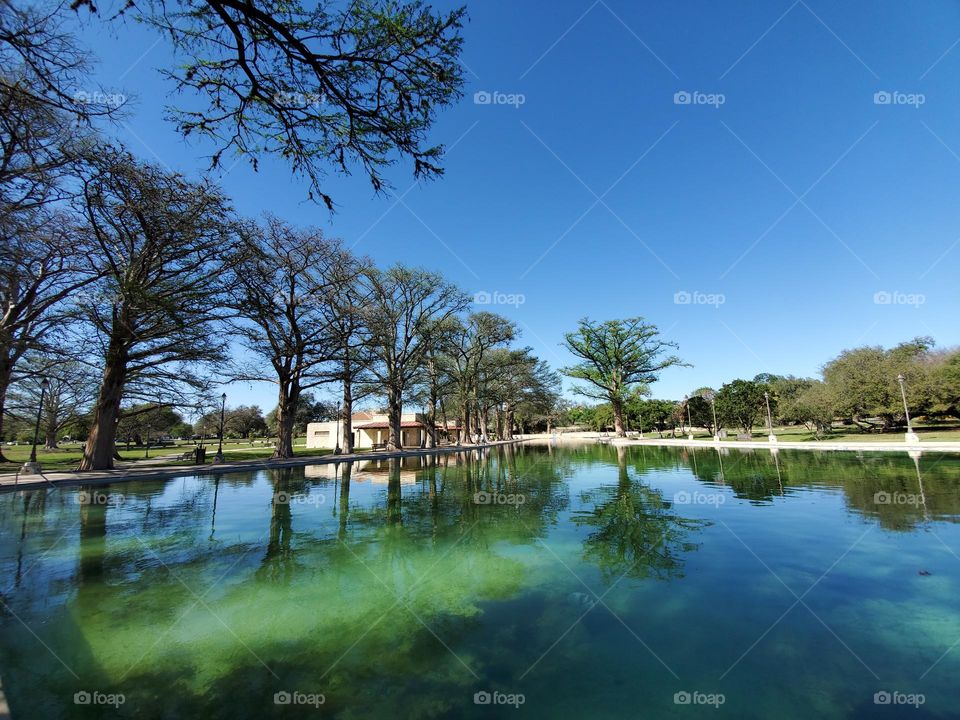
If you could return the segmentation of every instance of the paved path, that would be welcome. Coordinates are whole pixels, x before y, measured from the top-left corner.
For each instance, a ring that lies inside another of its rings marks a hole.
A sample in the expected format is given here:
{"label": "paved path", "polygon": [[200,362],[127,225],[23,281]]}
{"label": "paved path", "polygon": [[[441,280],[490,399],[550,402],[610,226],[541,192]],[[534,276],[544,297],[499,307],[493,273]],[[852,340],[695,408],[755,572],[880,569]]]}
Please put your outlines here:
{"label": "paved path", "polygon": [[277,460],[265,458],[261,459],[226,462],[216,465],[144,466],[142,460],[134,466],[116,468],[112,470],[82,472],[53,472],[40,475],[0,475],[0,491],[48,485],[69,485],[106,484],[130,480],[161,479],[192,474],[217,474],[233,472],[244,472],[257,469],[291,467],[352,461],[424,456],[474,450],[521,442],[521,440],[493,442],[481,445],[448,446],[432,449],[414,449],[394,451],[382,451],[335,455],[326,455]]}
{"label": "paved path", "polygon": [[740,441],[701,439],[690,440],[685,438],[613,438],[605,440],[611,444],[628,446],[636,445],[677,446],[752,449],[773,449],[836,451],[892,452],[908,452],[912,451],[931,452],[945,452],[960,453],[960,442],[942,441],[932,441],[910,444],[895,441],[881,442],[854,441],[848,442],[815,441],[797,442],[780,441],[773,443],[766,440]]}

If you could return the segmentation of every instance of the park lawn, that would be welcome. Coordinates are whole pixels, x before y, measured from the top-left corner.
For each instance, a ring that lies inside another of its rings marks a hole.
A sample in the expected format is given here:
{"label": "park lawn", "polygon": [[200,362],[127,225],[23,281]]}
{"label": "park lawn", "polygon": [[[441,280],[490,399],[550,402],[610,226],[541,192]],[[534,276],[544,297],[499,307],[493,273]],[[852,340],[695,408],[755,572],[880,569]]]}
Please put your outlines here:
{"label": "park lawn", "polygon": [[[866,433],[853,428],[837,429],[820,439],[826,442],[904,442],[904,431],[881,433]],[[914,430],[919,437],[921,442],[960,442],[960,428],[939,426],[915,426]],[[815,433],[802,426],[776,427],[774,431],[779,441],[786,442],[801,442],[818,440]],[[769,432],[765,427],[760,429],[754,429],[754,439],[765,440]],[[735,435],[730,439],[735,439]]]}
{"label": "park lawn", "polygon": [[[139,463],[143,467],[191,466],[191,461],[172,458],[159,462],[160,457],[180,455],[191,451],[197,446],[192,442],[178,442],[177,444],[149,448],[149,462],[144,462],[145,449],[132,446],[129,451],[121,445],[119,451],[121,458],[135,468]],[[44,472],[68,472],[76,469],[82,456],[83,443],[64,443],[57,450],[51,451],[38,447],[37,458]],[[273,441],[258,442],[226,440],[224,444],[224,454],[226,462],[269,458],[273,453]],[[3,453],[9,462],[0,463],[0,474],[15,474],[30,457],[31,445],[3,445]],[[311,457],[329,454],[331,450],[311,449],[294,444],[294,457]],[[205,446],[207,450],[206,464],[211,464],[217,449],[216,441],[207,440]]]}

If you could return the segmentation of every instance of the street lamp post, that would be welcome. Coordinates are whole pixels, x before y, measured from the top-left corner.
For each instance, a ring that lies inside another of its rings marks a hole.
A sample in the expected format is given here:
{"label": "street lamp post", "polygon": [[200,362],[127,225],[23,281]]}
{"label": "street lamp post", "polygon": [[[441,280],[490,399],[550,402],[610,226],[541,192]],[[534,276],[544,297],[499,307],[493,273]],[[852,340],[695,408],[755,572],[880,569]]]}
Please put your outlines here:
{"label": "street lamp post", "polygon": [[907,426],[907,431],[905,435],[905,441],[910,444],[915,444],[919,442],[919,438],[913,430],[906,397],[905,388],[905,378],[902,374],[898,374],[897,378],[900,388]]}
{"label": "street lamp post", "polygon": [[692,418],[691,409],[689,403],[689,396],[685,396],[684,399],[686,406],[688,418],[688,439],[693,441],[694,437],[692,425]]}
{"label": "street lamp post", "polygon": [[221,411],[218,436],[218,450],[214,458],[214,464],[222,463],[224,461],[223,450],[224,416],[225,418],[225,403],[227,396],[225,392],[221,396]]}
{"label": "street lamp post", "polygon": [[769,392],[764,392],[768,423],[768,441],[771,443],[776,443],[777,439],[774,433],[772,423],[772,415],[770,405]]}
{"label": "street lamp post", "polygon": [[45,377],[41,382],[41,392],[36,421],[32,447],[29,461],[22,466],[21,470],[21,474],[39,474],[41,471],[41,467],[37,459],[37,446],[39,438],[39,433],[46,390],[49,388],[49,381]]}
{"label": "street lamp post", "polygon": [[338,400],[336,407],[336,435],[334,452],[335,456],[341,454],[340,435],[341,413],[341,401]]}

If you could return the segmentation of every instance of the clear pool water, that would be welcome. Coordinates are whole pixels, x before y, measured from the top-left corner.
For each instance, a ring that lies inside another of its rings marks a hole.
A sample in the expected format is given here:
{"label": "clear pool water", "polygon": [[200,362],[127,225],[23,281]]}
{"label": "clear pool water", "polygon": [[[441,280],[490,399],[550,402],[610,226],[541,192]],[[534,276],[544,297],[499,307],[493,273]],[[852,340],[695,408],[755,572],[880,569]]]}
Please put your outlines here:
{"label": "clear pool water", "polygon": [[0,496],[0,675],[14,718],[225,718],[322,717],[354,718],[538,717],[549,718],[807,718],[958,717],[960,709],[960,461],[956,456],[699,450],[645,447],[523,445],[505,449],[426,458],[189,476],[171,480],[11,493]]}

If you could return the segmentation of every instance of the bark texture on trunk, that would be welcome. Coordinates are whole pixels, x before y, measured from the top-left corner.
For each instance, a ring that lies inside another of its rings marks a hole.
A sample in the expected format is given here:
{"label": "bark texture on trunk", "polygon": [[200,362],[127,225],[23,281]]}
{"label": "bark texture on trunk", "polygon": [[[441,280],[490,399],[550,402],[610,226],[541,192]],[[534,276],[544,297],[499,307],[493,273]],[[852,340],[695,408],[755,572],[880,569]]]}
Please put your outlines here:
{"label": "bark texture on trunk", "polygon": [[276,421],[277,423],[278,435],[273,457],[279,459],[293,458],[293,433],[295,422],[296,408],[299,398],[299,387],[293,382],[285,383],[281,382],[279,395]]}
{"label": "bark texture on trunk", "polygon": [[391,450],[395,450],[402,449],[401,425],[402,409],[402,390],[397,388],[390,388],[388,394],[388,420],[389,430],[387,448]]}
{"label": "bark texture on trunk", "polygon": [[352,387],[351,382],[346,376],[343,383],[342,416],[340,445],[343,453],[350,454],[354,451],[352,420],[352,408],[353,404]]}
{"label": "bark texture on trunk", "polygon": [[[12,363],[9,356],[9,352],[5,350],[0,357],[0,441],[6,440],[4,433],[4,425],[5,405],[7,392],[12,376]],[[2,445],[0,445],[0,462],[7,461],[2,451]]]}
{"label": "bark texture on trunk", "polygon": [[100,389],[95,407],[93,424],[83,451],[83,456],[78,469],[82,471],[111,469],[114,467],[116,432],[126,374],[127,359],[125,353],[111,348],[108,352]]}
{"label": "bark texture on trunk", "polygon": [[611,403],[614,419],[615,436],[620,437],[626,437],[625,427],[623,417],[623,404],[621,400],[613,400]]}

